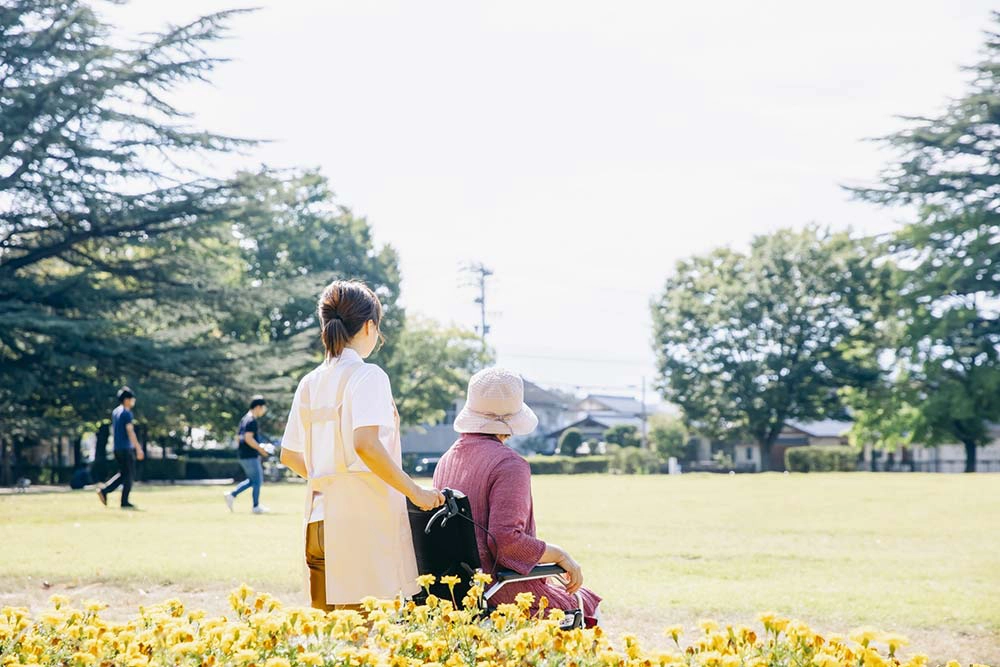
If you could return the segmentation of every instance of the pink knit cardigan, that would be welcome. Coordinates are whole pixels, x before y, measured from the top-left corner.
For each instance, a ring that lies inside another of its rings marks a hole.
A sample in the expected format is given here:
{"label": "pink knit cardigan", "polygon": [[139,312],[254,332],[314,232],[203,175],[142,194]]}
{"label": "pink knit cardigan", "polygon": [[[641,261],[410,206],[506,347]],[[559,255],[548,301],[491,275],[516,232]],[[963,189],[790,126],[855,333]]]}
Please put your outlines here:
{"label": "pink knit cardigan", "polygon": [[[547,545],[536,536],[530,481],[530,467],[522,457],[495,438],[481,434],[462,434],[441,459],[434,474],[434,487],[457,489],[469,497],[474,520],[488,530],[491,537],[481,528],[475,529],[483,572],[492,573],[495,565],[524,574],[537,565]],[[534,593],[536,604],[543,595],[549,600],[549,608],[575,609],[578,601],[559,584],[550,584],[547,579],[506,584],[490,601],[491,605],[513,601],[519,592]],[[589,590],[582,589],[585,616],[593,616],[601,598]]]}

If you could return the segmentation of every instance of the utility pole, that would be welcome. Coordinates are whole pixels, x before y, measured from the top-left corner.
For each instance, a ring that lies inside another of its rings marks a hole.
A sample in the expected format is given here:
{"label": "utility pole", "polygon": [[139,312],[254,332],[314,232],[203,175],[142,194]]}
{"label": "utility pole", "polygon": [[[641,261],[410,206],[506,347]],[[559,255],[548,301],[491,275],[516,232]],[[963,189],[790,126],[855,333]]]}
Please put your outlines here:
{"label": "utility pole", "polygon": [[478,295],[473,301],[480,305],[481,323],[478,329],[481,335],[483,350],[487,349],[486,336],[490,331],[490,327],[487,321],[486,300],[486,279],[493,275],[493,271],[481,263],[472,263],[465,268],[465,271],[471,274],[473,279],[473,285],[478,288]]}

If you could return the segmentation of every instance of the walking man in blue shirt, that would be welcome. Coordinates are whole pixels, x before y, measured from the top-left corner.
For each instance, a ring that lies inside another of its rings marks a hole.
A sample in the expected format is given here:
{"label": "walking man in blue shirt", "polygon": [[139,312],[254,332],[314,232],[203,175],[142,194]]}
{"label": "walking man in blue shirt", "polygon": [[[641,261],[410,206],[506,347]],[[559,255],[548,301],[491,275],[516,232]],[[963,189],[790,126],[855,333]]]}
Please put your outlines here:
{"label": "walking man in blue shirt", "polygon": [[259,504],[260,493],[263,477],[261,458],[269,456],[269,445],[261,442],[260,430],[257,420],[265,414],[267,410],[266,400],[262,396],[258,395],[251,398],[249,411],[244,415],[239,424],[238,435],[238,453],[239,461],[246,475],[246,479],[231,492],[227,492],[224,496],[227,507],[232,511],[235,497],[249,488],[252,489],[253,509],[253,514],[262,514],[268,510]]}
{"label": "walking man in blue shirt", "polygon": [[132,410],[136,401],[134,393],[127,386],[121,388],[117,395],[119,404],[112,414],[112,428],[114,447],[114,455],[120,471],[103,486],[98,486],[97,493],[100,502],[106,506],[108,494],[121,487],[121,509],[136,509],[128,500],[135,474],[136,460],[144,460],[144,453],[135,433]]}

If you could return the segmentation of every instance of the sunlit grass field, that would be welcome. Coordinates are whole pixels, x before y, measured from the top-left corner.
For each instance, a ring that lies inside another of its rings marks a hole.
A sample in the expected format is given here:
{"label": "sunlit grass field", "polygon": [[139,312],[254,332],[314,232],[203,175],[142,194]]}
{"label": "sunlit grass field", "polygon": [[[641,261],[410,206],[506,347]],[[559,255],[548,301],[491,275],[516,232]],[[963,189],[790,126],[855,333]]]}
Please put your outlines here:
{"label": "sunlit grass field", "polygon": [[[843,631],[864,624],[910,633],[915,649],[956,654],[947,644],[966,645],[970,659],[1000,664],[1000,475],[851,474],[796,475],[538,476],[532,480],[539,536],[565,547],[583,565],[586,584],[605,598],[602,607],[610,623],[653,635],[670,622],[690,622],[702,616],[747,622],[759,611],[772,610],[808,620],[821,628]],[[42,590],[80,590],[92,597],[112,597],[123,590],[125,604],[149,590],[208,591],[224,607],[221,591],[242,582],[301,603],[301,510],[304,485],[265,485],[262,501],[273,510],[269,515],[251,516],[249,492],[237,499],[237,513],[227,512],[220,487],[137,487],[132,498],[143,511],[130,513],[99,505],[93,491],[0,496],[0,604],[41,601]]]}

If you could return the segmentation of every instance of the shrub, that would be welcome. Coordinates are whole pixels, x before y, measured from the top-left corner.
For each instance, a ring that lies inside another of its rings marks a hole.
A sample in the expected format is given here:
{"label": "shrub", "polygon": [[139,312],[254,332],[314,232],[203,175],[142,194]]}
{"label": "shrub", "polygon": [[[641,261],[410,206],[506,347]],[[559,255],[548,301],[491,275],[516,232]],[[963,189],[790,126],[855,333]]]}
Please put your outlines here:
{"label": "shrub", "polygon": [[581,432],[576,429],[572,428],[564,431],[559,440],[558,447],[558,453],[563,456],[575,456],[577,449],[583,444],[583,437]]}
{"label": "shrub", "polygon": [[144,461],[139,464],[140,468],[139,478],[143,480],[156,480],[160,481],[167,480],[182,480],[186,478],[187,459],[183,457],[162,459],[147,457]]}
{"label": "shrub", "polygon": [[572,457],[561,456],[558,455],[554,456],[534,456],[526,458],[530,466],[531,473],[536,475],[551,474],[567,474],[571,472],[573,461]]}
{"label": "shrub", "polygon": [[246,478],[236,457],[232,458],[203,458],[187,461],[186,468],[186,479],[223,479],[232,478],[238,481]]}
{"label": "shrub", "polygon": [[661,460],[657,453],[635,447],[624,447],[616,446],[608,446],[608,455],[610,459],[609,468],[616,472],[626,474],[652,474],[660,472]]}
{"label": "shrub", "polygon": [[604,456],[569,457],[561,456],[533,456],[526,459],[529,463],[532,474],[564,474],[603,473],[608,472],[610,464],[610,457]]}
{"label": "shrub", "polygon": [[610,428],[605,431],[604,438],[606,442],[624,447],[639,447],[641,444],[641,440],[638,434],[638,429],[633,425],[620,424]]}
{"label": "shrub", "polygon": [[673,457],[684,461],[687,457],[687,444],[689,440],[689,434],[682,421],[674,416],[662,415],[654,415],[650,418],[649,441],[652,448],[664,460]]}
{"label": "shrub", "polygon": [[572,473],[576,474],[587,473],[608,473],[610,465],[610,457],[606,456],[588,456],[584,457],[578,457],[572,460]]}
{"label": "shrub", "polygon": [[857,467],[857,452],[854,448],[847,446],[805,446],[788,448],[785,453],[785,467],[792,472],[804,472],[855,471]]}

